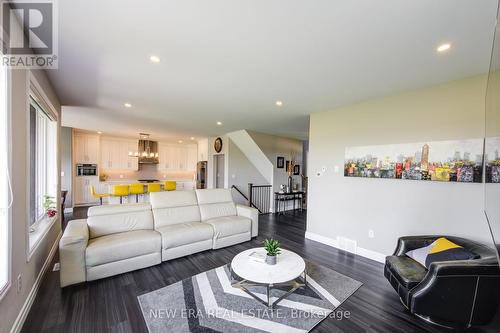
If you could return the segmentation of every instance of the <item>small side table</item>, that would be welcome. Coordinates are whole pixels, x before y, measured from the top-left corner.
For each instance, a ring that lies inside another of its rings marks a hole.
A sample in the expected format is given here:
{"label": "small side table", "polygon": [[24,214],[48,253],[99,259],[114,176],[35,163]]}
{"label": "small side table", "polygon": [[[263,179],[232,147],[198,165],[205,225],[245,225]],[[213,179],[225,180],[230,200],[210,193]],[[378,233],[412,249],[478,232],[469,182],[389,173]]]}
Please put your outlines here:
{"label": "small side table", "polygon": [[[291,192],[274,192],[275,210],[276,214],[284,214],[284,213],[286,209],[286,202],[291,201],[293,201],[293,210],[297,209],[296,208],[296,202],[298,199],[299,203],[299,208],[301,212],[303,208],[303,199],[305,192],[301,191],[293,191]],[[283,212],[281,209],[281,203],[283,203]]]}

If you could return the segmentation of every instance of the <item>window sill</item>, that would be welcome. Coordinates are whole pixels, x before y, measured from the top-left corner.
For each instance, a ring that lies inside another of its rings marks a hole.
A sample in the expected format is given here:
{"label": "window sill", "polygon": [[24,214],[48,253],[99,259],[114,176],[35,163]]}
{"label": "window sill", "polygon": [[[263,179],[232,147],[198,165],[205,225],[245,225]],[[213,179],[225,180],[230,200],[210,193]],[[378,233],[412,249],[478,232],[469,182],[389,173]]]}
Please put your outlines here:
{"label": "window sill", "polygon": [[58,219],[59,214],[54,215],[56,216],[51,217],[47,217],[47,216],[40,221],[36,224],[35,230],[28,233],[29,239],[28,244],[28,248],[27,261],[29,262],[33,254],[36,250],[51,228]]}

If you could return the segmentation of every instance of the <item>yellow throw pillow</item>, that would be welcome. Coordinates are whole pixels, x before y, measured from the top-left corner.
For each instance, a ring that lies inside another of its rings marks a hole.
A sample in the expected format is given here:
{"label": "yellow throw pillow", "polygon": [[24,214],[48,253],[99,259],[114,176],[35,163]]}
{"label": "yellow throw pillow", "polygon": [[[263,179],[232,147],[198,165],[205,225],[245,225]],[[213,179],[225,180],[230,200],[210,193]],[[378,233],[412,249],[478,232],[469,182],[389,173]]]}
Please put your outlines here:
{"label": "yellow throw pillow", "polygon": [[431,244],[425,247],[412,250],[405,254],[415,260],[427,268],[429,268],[432,262],[438,262],[458,260],[469,260],[478,258],[479,256],[465,249],[461,246],[451,241],[444,237],[440,237]]}

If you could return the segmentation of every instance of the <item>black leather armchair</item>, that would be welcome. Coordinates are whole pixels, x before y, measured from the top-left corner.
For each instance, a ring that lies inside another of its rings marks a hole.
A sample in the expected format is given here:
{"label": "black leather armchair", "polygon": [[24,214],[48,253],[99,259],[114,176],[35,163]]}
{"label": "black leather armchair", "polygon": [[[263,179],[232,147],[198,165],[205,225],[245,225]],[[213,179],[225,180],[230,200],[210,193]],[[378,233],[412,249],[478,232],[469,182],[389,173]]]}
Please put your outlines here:
{"label": "black leather armchair", "polygon": [[435,262],[431,264],[428,270],[412,259],[404,255],[411,250],[429,245],[441,236],[410,236],[399,238],[397,247],[393,255],[386,257],[384,275],[398,293],[403,304],[411,313],[429,322],[445,327],[462,328],[489,323],[495,314],[500,296],[500,268],[494,250],[482,244],[462,238],[450,236],[443,236],[480,256],[478,259],[441,262]]}

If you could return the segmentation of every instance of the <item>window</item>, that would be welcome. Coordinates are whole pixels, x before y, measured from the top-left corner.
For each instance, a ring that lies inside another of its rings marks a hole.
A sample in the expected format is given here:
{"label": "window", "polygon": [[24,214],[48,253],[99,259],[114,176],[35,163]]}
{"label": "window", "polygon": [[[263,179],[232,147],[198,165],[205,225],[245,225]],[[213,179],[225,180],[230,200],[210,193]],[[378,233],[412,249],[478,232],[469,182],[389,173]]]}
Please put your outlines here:
{"label": "window", "polygon": [[8,79],[6,67],[0,65],[0,156],[4,156],[0,160],[0,298],[9,286],[10,268],[10,225],[9,210],[12,197],[9,176],[9,158],[5,158],[9,156],[9,132],[8,101]]}
{"label": "window", "polygon": [[29,169],[30,185],[30,207],[29,222],[30,232],[34,232],[40,222],[46,220],[46,210],[44,207],[44,201],[46,196],[51,196],[53,201],[56,201],[57,183],[56,177],[57,167],[57,143],[56,139],[57,133],[57,122],[53,120],[33,95],[30,96],[29,116],[29,161],[30,165]]}

